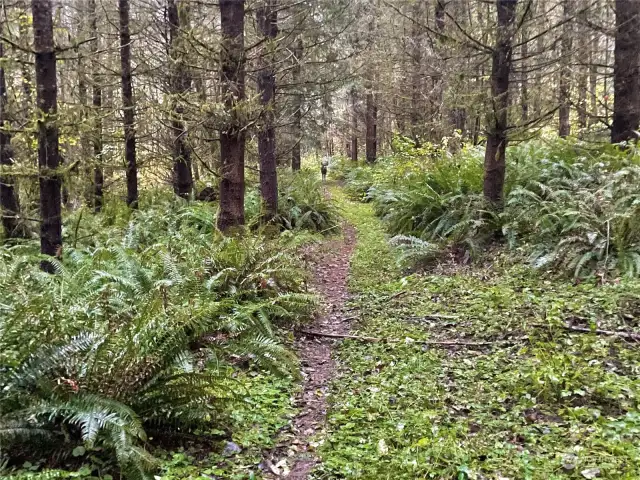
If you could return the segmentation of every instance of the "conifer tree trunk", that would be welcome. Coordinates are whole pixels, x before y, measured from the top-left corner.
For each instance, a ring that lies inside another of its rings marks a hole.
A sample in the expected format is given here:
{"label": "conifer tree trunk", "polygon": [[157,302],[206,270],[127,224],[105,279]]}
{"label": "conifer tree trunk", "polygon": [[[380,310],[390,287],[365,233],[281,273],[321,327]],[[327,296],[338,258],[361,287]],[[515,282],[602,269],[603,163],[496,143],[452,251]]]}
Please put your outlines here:
{"label": "conifer tree trunk", "polygon": [[493,109],[487,130],[487,141],[484,164],[484,197],[497,206],[501,205],[503,193],[506,166],[505,159],[507,140],[509,94],[509,80],[512,64],[512,39],[514,32],[517,0],[496,0],[497,8],[497,41],[492,54],[491,93]]}
{"label": "conifer tree trunk", "polygon": [[221,43],[221,63],[220,81],[225,97],[224,101],[227,111],[231,112],[231,117],[220,133],[220,151],[221,167],[220,200],[217,224],[218,228],[224,232],[233,227],[244,225],[245,221],[244,212],[244,194],[245,190],[244,175],[244,164],[245,134],[238,106],[245,98],[244,24],[245,8],[244,0],[220,0],[222,38]]}
{"label": "conifer tree trunk", "polygon": [[[590,111],[588,119],[588,125],[590,126],[597,123],[599,114],[597,96],[597,65],[595,64],[596,56],[594,53],[594,47],[592,46],[589,51],[589,89]],[[592,37],[592,45],[596,44],[595,39],[598,37],[594,34]]]}
{"label": "conifer tree trunk", "polygon": [[[29,58],[21,58],[21,73],[22,95],[22,102],[23,118],[27,119],[32,111],[32,83],[33,81],[31,72],[28,63]],[[28,27],[30,21],[28,11],[28,1],[21,0],[16,4],[16,8],[19,10],[18,23],[18,28],[19,38],[22,39],[28,37]]]}
{"label": "conifer tree trunk", "polygon": [[357,102],[357,92],[355,87],[352,87],[350,92],[351,102],[351,149],[350,147],[351,159],[352,161],[357,162],[358,160],[358,135]]}
{"label": "conifer tree trunk", "polygon": [[276,166],[276,143],[274,119],[276,81],[273,66],[273,51],[276,47],[274,42],[278,32],[276,0],[263,0],[263,4],[258,9],[256,14],[259,31],[265,42],[259,56],[258,90],[262,107],[262,127],[258,136],[258,149],[260,168],[260,191],[266,210],[263,216],[263,221],[269,221],[274,218],[277,213],[278,203],[278,188]]}
{"label": "conifer tree trunk", "polygon": [[[526,123],[529,119],[529,74],[528,70],[529,66],[529,51],[528,32],[524,22],[522,25],[520,38],[522,43],[521,48],[521,55],[522,59],[521,64],[521,114],[523,123]],[[528,15],[529,19],[533,15],[533,11],[531,9]]]}
{"label": "conifer tree trunk", "polygon": [[573,9],[572,0],[563,0],[563,12],[565,23],[563,27],[563,35],[561,43],[561,64],[559,84],[559,100],[560,104],[559,111],[559,128],[558,133],[561,138],[565,138],[570,135],[571,128],[570,119],[570,109],[571,101],[570,97],[571,85],[571,63],[572,37],[573,34],[570,19],[573,14]]}
{"label": "conifer tree trunk", "polygon": [[[58,168],[60,164],[58,130],[56,119],[57,107],[56,55],[53,38],[52,5],[51,0],[32,0],[36,80],[38,116],[38,154],[41,222],[40,231],[41,254],[60,257],[62,244],[61,199],[61,183]],[[54,268],[51,262],[43,261],[40,267],[53,274]]]}
{"label": "conifer tree trunk", "polygon": [[292,150],[292,171],[298,171],[301,167],[301,153],[302,127],[301,129],[303,101],[304,99],[302,92],[302,83],[301,69],[302,59],[304,52],[304,47],[302,39],[300,37],[296,42],[294,50],[294,55],[296,63],[292,70],[292,80],[298,92],[294,97],[294,117],[292,131],[293,129],[294,144]]}
{"label": "conifer tree trunk", "polygon": [[[436,70],[432,77],[432,117],[431,140],[438,143],[444,135],[450,135],[449,131],[444,131],[443,125],[445,116],[444,111],[444,87],[443,78],[444,62],[438,61],[436,66]],[[444,34],[445,28],[446,10],[447,4],[445,0],[435,0],[434,20],[435,26],[435,31],[439,34]],[[440,37],[434,36],[434,46],[440,54],[439,57],[442,58],[443,43]],[[417,142],[415,146],[419,146]]]}
{"label": "conifer tree trunk", "polygon": [[94,163],[93,176],[93,204],[95,212],[100,212],[103,205],[103,194],[104,176],[102,163],[103,157],[103,137],[102,106],[102,94],[101,79],[99,71],[100,67],[100,63],[98,57],[99,43],[97,27],[97,19],[96,0],[87,0],[91,36],[95,38],[91,43],[92,59],[92,88],[93,124],[94,131],[92,138]]}
{"label": "conifer tree trunk", "polygon": [[179,45],[181,33],[179,28],[184,28],[187,23],[187,7],[179,0],[167,0],[167,13],[169,25],[169,32],[170,94],[172,99],[171,130],[172,143],[171,147],[173,168],[173,187],[175,194],[185,199],[189,199],[193,186],[193,180],[191,168],[191,153],[186,138],[187,134],[183,119],[183,97],[191,87],[191,77],[188,69],[183,60],[185,53],[180,50]]}
{"label": "conifer tree trunk", "polygon": [[[415,2],[412,7],[412,14],[414,21],[412,25],[411,44],[410,56],[411,60],[411,101],[410,112],[411,136],[416,147],[420,147],[421,135],[424,130],[424,123],[423,106],[421,101],[423,80],[423,71],[422,67],[423,61],[423,48],[422,41],[423,27],[422,27],[424,4],[423,2]],[[432,103],[432,112],[435,117],[438,104],[437,100]]]}
{"label": "conifer tree trunk", "polygon": [[120,38],[121,76],[125,145],[126,178],[127,188],[127,205],[132,208],[138,208],[138,190],[136,148],[135,123],[135,108],[133,96],[132,82],[131,49],[129,0],[118,0],[119,16]]}
{"label": "conifer tree trunk", "polygon": [[637,133],[640,122],[640,57],[637,52],[640,45],[640,3],[636,0],[616,0],[615,4],[616,12],[616,28],[614,58],[614,97],[613,120],[611,131],[611,142],[616,143],[637,139]]}
{"label": "conifer tree trunk", "polygon": [[[19,205],[16,191],[15,191],[13,178],[9,175],[0,176],[0,208],[2,212],[2,222],[6,238],[12,238],[22,236],[18,226]],[[13,151],[11,145],[11,133],[4,127],[8,121],[6,113],[7,111],[7,93],[4,67],[0,64],[0,166],[3,167],[13,165]],[[0,57],[4,57],[4,46],[2,41],[0,41]]]}
{"label": "conifer tree trunk", "polygon": [[366,143],[365,145],[366,161],[371,164],[375,163],[377,155],[377,106],[375,102],[375,98],[371,81],[369,80],[366,98],[366,114],[365,118],[366,128]]}

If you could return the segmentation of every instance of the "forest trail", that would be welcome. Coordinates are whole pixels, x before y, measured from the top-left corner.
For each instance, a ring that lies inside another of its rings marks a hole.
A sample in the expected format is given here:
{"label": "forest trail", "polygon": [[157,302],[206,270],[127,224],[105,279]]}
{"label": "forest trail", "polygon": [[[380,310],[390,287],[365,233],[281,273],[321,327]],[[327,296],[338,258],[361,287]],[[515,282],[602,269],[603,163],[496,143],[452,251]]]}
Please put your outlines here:
{"label": "forest trail", "polygon": [[[332,354],[336,340],[305,334],[313,331],[340,335],[349,333],[352,319],[345,310],[345,304],[349,296],[347,288],[350,259],[356,243],[355,229],[349,223],[343,223],[341,236],[312,247],[304,252],[309,270],[313,272],[312,287],[321,298],[322,307],[315,320],[296,335],[295,347],[300,359],[303,381],[302,388],[296,399],[296,406],[300,409],[293,421],[294,436],[290,441],[289,451],[293,447],[298,453],[291,462],[291,469],[286,478],[296,480],[305,480],[318,461],[313,444],[324,431],[328,406],[327,397],[329,387],[335,371],[335,365]],[[278,468],[269,467],[272,474],[278,472]]]}

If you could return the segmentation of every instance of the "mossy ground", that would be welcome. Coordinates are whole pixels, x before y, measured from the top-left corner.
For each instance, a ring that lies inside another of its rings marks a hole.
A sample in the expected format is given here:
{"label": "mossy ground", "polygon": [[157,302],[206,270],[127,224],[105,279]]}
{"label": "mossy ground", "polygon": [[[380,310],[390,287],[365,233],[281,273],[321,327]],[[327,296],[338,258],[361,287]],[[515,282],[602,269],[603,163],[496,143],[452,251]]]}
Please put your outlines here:
{"label": "mossy ground", "polygon": [[[569,320],[588,326],[598,322],[600,328],[638,331],[640,308],[637,285],[626,282],[599,285],[594,282],[579,285],[547,279],[499,253],[492,260],[443,275],[403,275],[396,267],[382,226],[368,205],[350,202],[337,191],[333,197],[340,203],[345,216],[358,229],[358,242],[351,266],[352,305],[360,319],[354,334],[386,338],[393,342],[344,341],[339,350],[340,371],[331,388],[328,435],[320,452],[323,460],[314,477],[325,479],[345,478],[519,479],[640,478],[640,416],[638,409],[640,354],[638,346],[610,336],[568,333],[563,325]],[[489,345],[444,347],[423,344],[426,340],[485,341]]]}
{"label": "mossy ground", "polygon": [[[382,223],[376,218],[370,205],[350,202],[337,187],[331,191],[345,218],[357,229],[358,243],[352,258],[349,285],[353,298],[354,334],[385,338],[384,342],[343,341],[338,350],[339,370],[331,386],[327,436],[319,440],[322,463],[313,474],[316,479],[360,478],[365,479],[567,479],[600,478],[630,480],[640,478],[640,414],[637,409],[640,390],[640,348],[612,336],[572,334],[565,329],[566,322],[611,330],[640,331],[640,285],[629,281],[579,284],[548,279],[497,251],[494,258],[468,267],[440,269],[438,274],[407,274],[396,265],[394,252],[390,249]],[[259,478],[262,453],[275,446],[282,428],[290,424],[295,413],[292,398],[298,384],[293,380],[244,371],[237,379],[245,386],[246,398],[229,409],[226,424],[240,452],[223,455],[226,439],[209,445],[185,442],[183,448],[168,448],[156,478],[169,480],[205,478],[238,479]],[[37,473],[39,465],[28,465],[17,475],[24,478],[94,478],[95,464],[73,472],[51,471]],[[485,342],[489,345],[445,347],[423,343],[444,340]]]}

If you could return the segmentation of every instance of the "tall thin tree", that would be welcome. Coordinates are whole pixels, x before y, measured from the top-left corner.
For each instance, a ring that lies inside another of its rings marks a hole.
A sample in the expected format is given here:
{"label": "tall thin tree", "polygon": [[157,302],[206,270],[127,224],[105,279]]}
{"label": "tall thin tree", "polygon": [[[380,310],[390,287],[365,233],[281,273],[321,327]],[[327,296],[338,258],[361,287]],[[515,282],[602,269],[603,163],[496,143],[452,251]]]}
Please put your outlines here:
{"label": "tall thin tree", "polygon": [[509,79],[512,67],[512,40],[515,33],[515,24],[517,0],[496,0],[497,10],[497,40],[492,52],[492,62],[491,85],[492,109],[487,127],[487,141],[484,164],[484,196],[495,205],[501,204],[503,194],[506,166],[505,158],[507,141],[509,94]]}
{"label": "tall thin tree", "polygon": [[193,186],[193,179],[191,167],[191,152],[187,140],[187,133],[183,118],[184,112],[183,103],[185,94],[189,91],[192,81],[188,66],[184,63],[185,53],[181,48],[182,29],[186,27],[188,21],[187,14],[187,7],[182,0],[167,0],[167,14],[169,26],[169,58],[170,92],[172,105],[171,112],[171,152],[173,163],[173,187],[175,194],[188,200]]}
{"label": "tall thin tree", "polygon": [[[0,208],[2,211],[2,222],[6,237],[9,238],[20,236],[19,224],[18,220],[19,212],[19,206],[12,176],[8,174],[4,175],[0,175]],[[7,92],[4,65],[0,64],[0,168],[11,166],[14,162],[13,157],[13,151],[11,145],[11,134],[8,128],[7,107]],[[4,46],[2,41],[0,41],[0,57],[4,57]],[[2,32],[2,24],[0,24],[0,35]]]}
{"label": "tall thin tree", "polygon": [[128,206],[134,208],[138,208],[138,190],[135,123],[135,107],[133,94],[131,57],[130,12],[129,0],[118,0],[120,36],[121,82],[122,92],[124,128],[127,195],[126,201]]}
{"label": "tall thin tree", "polygon": [[221,166],[220,199],[217,226],[222,232],[245,224],[244,205],[245,182],[244,177],[244,162],[246,135],[240,108],[245,96],[245,69],[244,28],[245,6],[244,0],[220,0],[220,4],[222,34],[220,60],[220,82],[225,96],[224,102],[229,115],[227,122],[220,131],[220,152]]}
{"label": "tall thin tree", "polygon": [[640,44],[640,3],[636,0],[615,0],[616,16],[616,26],[614,60],[614,98],[613,121],[611,131],[611,142],[616,143],[638,139],[638,130],[640,122],[640,57],[637,52]]}
{"label": "tall thin tree", "polygon": [[357,103],[357,91],[355,86],[353,86],[350,91],[350,99],[351,107],[350,111],[351,123],[351,148],[350,146],[351,160],[357,163],[358,157],[358,126]]}
{"label": "tall thin tree", "polygon": [[[58,168],[60,164],[58,129],[56,117],[57,113],[57,96],[56,53],[53,36],[52,0],[31,0],[33,21],[36,81],[38,117],[38,152],[40,203],[40,235],[41,253],[50,256],[60,256],[62,244],[61,195],[61,182]],[[53,273],[55,268],[50,261],[44,261],[40,264],[43,270]]]}
{"label": "tall thin tree", "polygon": [[276,140],[274,122],[274,116],[276,85],[276,80],[273,62],[273,52],[275,48],[275,41],[278,32],[277,19],[277,9],[275,0],[263,0],[263,4],[258,9],[256,14],[258,27],[264,41],[259,57],[258,88],[262,109],[262,126],[258,135],[258,149],[260,168],[260,189],[265,208],[263,220],[269,221],[277,214],[278,202],[278,187],[276,167]]}
{"label": "tall thin tree", "polygon": [[[377,132],[378,110],[374,88],[376,73],[374,64],[370,63],[366,71],[365,86],[366,90],[365,132],[365,156],[367,163],[371,164],[375,163],[377,156]],[[375,37],[374,31],[376,27],[375,22],[375,16],[371,15],[368,27],[368,40],[370,44],[373,44]]]}
{"label": "tall thin tree", "polygon": [[93,201],[94,211],[98,212],[101,211],[103,204],[103,187],[104,183],[103,162],[103,132],[102,109],[102,93],[99,50],[99,42],[97,25],[98,19],[96,5],[96,0],[88,0],[87,5],[91,35],[93,39],[91,43],[92,76],[91,80],[92,92],[93,120],[93,134],[92,138],[94,163],[93,178]]}
{"label": "tall thin tree", "polygon": [[302,129],[302,112],[304,100],[304,95],[302,92],[302,66],[304,51],[304,46],[302,38],[298,38],[295,44],[293,53],[295,63],[292,70],[292,80],[297,92],[294,97],[293,129],[294,144],[292,150],[292,156],[291,163],[293,172],[301,169],[301,151]]}
{"label": "tall thin tree", "polygon": [[573,11],[573,0],[563,0],[563,19],[564,23],[561,44],[561,56],[560,61],[561,67],[559,71],[559,126],[558,133],[561,138],[567,137],[571,131],[570,115],[571,109],[571,81],[572,77],[571,62],[573,42],[573,25],[572,21]]}

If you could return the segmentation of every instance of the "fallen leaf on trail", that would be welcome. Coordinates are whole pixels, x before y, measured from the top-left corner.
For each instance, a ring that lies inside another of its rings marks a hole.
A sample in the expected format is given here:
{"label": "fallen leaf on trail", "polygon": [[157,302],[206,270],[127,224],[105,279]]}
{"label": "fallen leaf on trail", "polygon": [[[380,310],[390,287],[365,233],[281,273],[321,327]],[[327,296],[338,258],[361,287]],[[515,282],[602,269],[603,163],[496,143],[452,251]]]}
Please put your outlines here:
{"label": "fallen leaf on trail", "polygon": [[587,479],[591,480],[596,478],[600,476],[601,470],[598,468],[589,468],[591,469],[586,469],[581,471],[582,476]]}
{"label": "fallen leaf on trail", "polygon": [[378,452],[380,455],[384,455],[388,453],[388,447],[384,439],[380,439],[378,442],[377,448]]}

